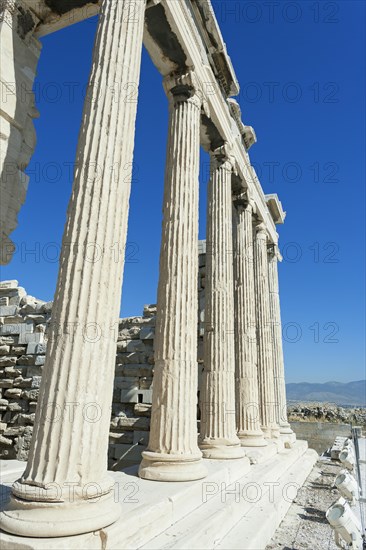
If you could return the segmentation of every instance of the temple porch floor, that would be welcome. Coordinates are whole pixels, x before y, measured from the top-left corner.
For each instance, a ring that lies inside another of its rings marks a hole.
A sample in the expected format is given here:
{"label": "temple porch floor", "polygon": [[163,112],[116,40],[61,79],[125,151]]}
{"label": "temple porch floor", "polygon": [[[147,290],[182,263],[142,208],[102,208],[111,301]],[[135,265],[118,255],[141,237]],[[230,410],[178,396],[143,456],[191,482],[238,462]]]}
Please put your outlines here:
{"label": "temple porch floor", "polygon": [[[137,477],[137,467],[131,467],[121,472],[110,472],[115,481],[115,497],[121,504],[121,517],[116,523],[96,532],[69,537],[38,539],[14,536],[1,531],[1,542],[3,550],[64,550],[81,549],[85,550],[160,549],[212,549],[239,548],[247,550],[259,550],[265,548],[296,497],[297,491],[303,484],[310,473],[318,457],[316,452],[308,448],[306,441],[296,441],[290,449],[271,443],[261,451],[261,459],[250,466],[248,458],[224,461],[204,460],[209,473],[205,479],[193,482],[159,482],[143,480]],[[1,462],[1,505],[5,503],[12,483],[22,474],[26,463],[13,460]]]}

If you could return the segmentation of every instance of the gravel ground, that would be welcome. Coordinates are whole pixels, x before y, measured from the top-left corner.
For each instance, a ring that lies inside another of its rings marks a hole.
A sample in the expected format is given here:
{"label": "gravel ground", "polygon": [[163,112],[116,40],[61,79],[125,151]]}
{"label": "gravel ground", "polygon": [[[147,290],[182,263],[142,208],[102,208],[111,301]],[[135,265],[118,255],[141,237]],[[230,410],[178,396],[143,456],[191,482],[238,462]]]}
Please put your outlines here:
{"label": "gravel ground", "polygon": [[290,508],[286,516],[280,525],[266,550],[338,550],[334,540],[334,534],[325,517],[325,512],[339,497],[338,491],[332,488],[335,477],[342,468],[339,463],[325,462],[319,460],[299,492],[296,499]]}

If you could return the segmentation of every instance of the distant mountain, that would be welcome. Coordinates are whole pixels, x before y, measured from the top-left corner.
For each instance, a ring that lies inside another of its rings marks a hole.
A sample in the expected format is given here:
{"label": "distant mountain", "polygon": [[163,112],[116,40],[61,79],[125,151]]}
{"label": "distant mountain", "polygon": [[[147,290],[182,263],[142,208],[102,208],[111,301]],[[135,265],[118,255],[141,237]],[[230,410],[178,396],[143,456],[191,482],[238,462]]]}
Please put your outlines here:
{"label": "distant mountain", "polygon": [[331,403],[343,406],[366,406],[366,380],[345,383],[334,382],[318,383],[292,383],[286,384],[287,398],[288,401],[314,402]]}

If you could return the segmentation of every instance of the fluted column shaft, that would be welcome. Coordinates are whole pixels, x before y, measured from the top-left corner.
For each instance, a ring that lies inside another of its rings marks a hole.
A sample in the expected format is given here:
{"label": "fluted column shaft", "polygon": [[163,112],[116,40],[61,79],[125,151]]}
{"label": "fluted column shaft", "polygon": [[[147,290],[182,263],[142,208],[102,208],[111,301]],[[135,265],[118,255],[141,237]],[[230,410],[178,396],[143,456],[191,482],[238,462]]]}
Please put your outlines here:
{"label": "fluted column shaft", "polygon": [[274,381],[276,406],[276,421],[279,425],[281,434],[289,434],[293,433],[287,418],[287,409],[285,379],[284,362],[282,339],[282,327],[280,309],[279,287],[278,274],[278,265],[279,253],[275,244],[269,251],[268,261],[269,269],[269,288],[270,308],[272,323],[272,347],[274,370]]}
{"label": "fluted column shaft", "polygon": [[[119,318],[131,179],[126,173],[130,168],[133,156],[134,134],[137,103],[126,101],[124,90],[129,82],[139,83],[144,20],[145,0],[136,0],[133,5],[133,18],[129,13],[131,6],[130,0],[103,0],[94,50],[88,95],[85,103],[78,145],[74,181],[63,240],[60,267],[52,315],[52,326],[42,380],[29,459],[23,477],[12,487],[16,505],[25,515],[18,524],[4,523],[4,529],[21,534],[52,537],[96,530],[116,521],[120,512],[112,497],[113,480],[107,474],[107,453],[115,360],[116,324]],[[37,525],[27,523],[26,512],[38,507],[42,509]]]}
{"label": "fluted column shaft", "polygon": [[211,156],[211,179],[208,190],[207,226],[206,239],[206,268],[204,354],[204,368],[202,378],[200,406],[201,410],[200,448],[203,452],[204,457],[221,459],[230,458],[240,458],[244,456],[236,431],[235,406],[235,367],[234,334],[234,290],[233,286],[232,197],[231,183],[233,166],[223,147],[215,151]]}
{"label": "fluted column shaft", "polygon": [[197,287],[198,265],[198,216],[201,97],[197,92],[197,85],[193,73],[176,76],[172,76],[164,82],[170,101],[169,133],[168,138],[163,211],[163,220],[155,343],[155,366],[150,434],[148,448],[143,457],[139,472],[140,477],[153,480],[180,481],[198,479],[207,475],[197,441],[197,313],[198,291]]}
{"label": "fluted column shaft", "polygon": [[256,232],[254,242],[254,260],[255,282],[256,306],[257,332],[258,371],[259,396],[261,415],[261,428],[267,438],[275,437],[279,437],[279,429],[275,419],[275,401],[274,378],[272,344],[272,330],[270,313],[269,294],[268,260],[267,247],[267,234],[264,224],[256,225]]}
{"label": "fluted column shaft", "polygon": [[238,435],[243,446],[263,446],[267,444],[260,426],[260,411],[259,406],[257,352],[255,292],[253,246],[253,204],[238,197],[235,201],[234,236],[235,296],[235,328],[236,360],[236,407]]}

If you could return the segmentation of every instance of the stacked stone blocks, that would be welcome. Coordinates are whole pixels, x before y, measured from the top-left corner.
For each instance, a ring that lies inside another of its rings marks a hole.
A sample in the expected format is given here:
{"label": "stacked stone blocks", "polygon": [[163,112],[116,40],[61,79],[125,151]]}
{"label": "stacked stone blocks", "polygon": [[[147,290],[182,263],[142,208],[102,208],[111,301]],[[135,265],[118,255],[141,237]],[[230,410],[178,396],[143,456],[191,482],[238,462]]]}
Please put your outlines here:
{"label": "stacked stone blocks", "polygon": [[0,434],[0,457],[5,458],[17,458],[21,460],[26,460],[32,432],[32,428],[45,356],[45,330],[50,319],[51,303],[44,302],[27,295],[24,288],[18,286],[17,281],[6,281],[0,284],[0,409],[1,413]]}
{"label": "stacked stone blocks", "polygon": [[[46,351],[49,327],[52,320],[52,302],[45,302],[28,295],[23,287],[19,286],[17,281],[5,281],[0,284],[0,458],[9,459],[27,460]],[[156,306],[145,306],[142,317],[132,317],[120,320],[116,346],[116,365],[110,429],[109,468],[126,466],[140,462],[141,451],[145,449],[149,432],[154,362],[153,342],[155,333]]]}

